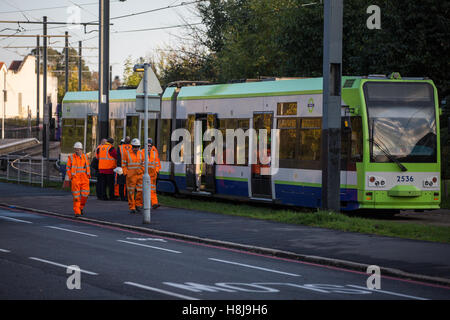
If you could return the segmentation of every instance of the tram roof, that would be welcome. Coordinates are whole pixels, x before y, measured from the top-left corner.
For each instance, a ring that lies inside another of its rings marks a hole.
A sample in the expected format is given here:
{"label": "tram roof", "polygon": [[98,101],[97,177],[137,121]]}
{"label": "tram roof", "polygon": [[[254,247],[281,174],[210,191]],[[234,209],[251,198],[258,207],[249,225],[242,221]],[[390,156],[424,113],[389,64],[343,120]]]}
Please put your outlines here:
{"label": "tram roof", "polygon": [[[63,99],[63,103],[71,103],[92,102],[98,102],[98,91],[72,91],[66,93]],[[136,89],[127,89],[125,90],[113,90],[109,91],[110,102],[115,102],[136,101]]]}
{"label": "tram roof", "polygon": [[228,98],[251,97],[271,96],[278,95],[317,94],[322,93],[323,83],[323,78],[308,78],[304,79],[266,81],[228,84],[210,85],[183,87],[178,96],[178,100],[212,99]]}

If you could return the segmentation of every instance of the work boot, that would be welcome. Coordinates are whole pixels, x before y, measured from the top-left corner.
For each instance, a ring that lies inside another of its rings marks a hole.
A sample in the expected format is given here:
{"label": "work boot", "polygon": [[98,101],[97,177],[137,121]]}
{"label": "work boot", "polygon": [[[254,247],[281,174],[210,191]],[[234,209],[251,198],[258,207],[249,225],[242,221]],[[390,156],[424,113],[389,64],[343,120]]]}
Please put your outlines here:
{"label": "work boot", "polygon": [[156,209],[161,206],[158,204],[156,204],[152,206],[152,209]]}
{"label": "work boot", "polygon": [[133,210],[130,210],[130,214],[136,214],[136,210],[135,209],[131,209]]}
{"label": "work boot", "polygon": [[140,213],[142,212],[143,208],[144,207],[137,206],[136,209],[137,212]]}

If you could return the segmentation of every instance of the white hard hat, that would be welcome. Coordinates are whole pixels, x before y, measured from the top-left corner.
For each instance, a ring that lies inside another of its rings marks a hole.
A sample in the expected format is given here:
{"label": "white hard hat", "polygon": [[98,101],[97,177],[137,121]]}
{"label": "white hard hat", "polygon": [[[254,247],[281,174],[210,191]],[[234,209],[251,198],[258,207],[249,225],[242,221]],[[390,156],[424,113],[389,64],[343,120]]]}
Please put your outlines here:
{"label": "white hard hat", "polygon": [[136,138],[132,140],[131,143],[132,146],[141,146],[140,140]]}
{"label": "white hard hat", "polygon": [[83,149],[83,146],[81,142],[77,142],[75,143],[73,148],[76,149]]}
{"label": "white hard hat", "polygon": [[120,167],[116,167],[113,171],[118,174],[121,175],[123,175],[123,169]]}

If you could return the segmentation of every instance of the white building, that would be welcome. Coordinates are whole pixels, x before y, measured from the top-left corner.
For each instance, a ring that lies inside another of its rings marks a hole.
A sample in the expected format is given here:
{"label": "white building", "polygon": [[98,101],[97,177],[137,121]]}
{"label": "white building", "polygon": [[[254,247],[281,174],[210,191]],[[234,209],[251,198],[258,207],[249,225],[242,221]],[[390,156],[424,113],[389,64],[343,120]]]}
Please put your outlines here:
{"label": "white building", "polygon": [[[0,115],[6,119],[27,119],[30,113],[31,119],[36,119],[37,111],[37,94],[36,59],[34,56],[28,55],[22,60],[12,61],[7,70],[5,63],[0,62],[0,92],[4,94],[0,97],[1,110]],[[53,107],[53,112],[56,112],[58,86],[58,82],[56,77],[48,73],[47,82],[47,95]],[[40,75],[39,106],[40,119],[43,119],[43,74]]]}

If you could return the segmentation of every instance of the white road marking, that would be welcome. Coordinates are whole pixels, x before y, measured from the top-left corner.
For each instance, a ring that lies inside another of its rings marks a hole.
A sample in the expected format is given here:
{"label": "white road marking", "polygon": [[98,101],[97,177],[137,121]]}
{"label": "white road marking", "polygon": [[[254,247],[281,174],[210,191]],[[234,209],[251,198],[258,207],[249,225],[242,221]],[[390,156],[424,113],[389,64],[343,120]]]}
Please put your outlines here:
{"label": "white road marking", "polygon": [[132,282],[125,282],[123,283],[129,285],[133,286],[147,290],[165,294],[171,296],[187,300],[199,300],[199,299],[188,296],[183,295],[160,289],[152,287],[147,286],[140,284]]}
{"label": "white road marking", "polygon": [[8,253],[11,251],[4,249],[0,249],[0,252]]}
{"label": "white road marking", "polygon": [[[42,259],[34,257],[29,257],[29,259],[45,263],[50,264],[56,266],[62,267],[67,269],[69,266],[70,265],[65,265],[58,263]],[[80,269],[80,272],[85,273],[91,275],[98,275],[97,273]]]}
{"label": "white road marking", "polygon": [[347,286],[365,290],[373,292],[383,293],[392,295],[397,296],[409,298],[419,300],[430,300],[428,299],[419,297],[408,295],[398,293],[384,290],[372,289],[368,289],[370,288],[354,285],[347,285]]}
{"label": "white road marking", "polygon": [[1,218],[7,220],[13,221],[16,222],[20,222],[25,223],[32,224],[32,222],[23,220],[21,220],[9,217],[1,216],[0,217]]}
{"label": "white road marking", "polygon": [[276,273],[293,276],[297,277],[302,275],[290,273],[279,271],[277,270],[260,267],[234,262],[223,260],[213,258],[209,258],[209,260],[231,264],[256,269],[260,270],[265,271]]}
{"label": "white road marking", "polygon": [[84,235],[94,237],[98,237],[97,235],[81,232],[73,230],[63,228],[52,226],[46,226],[49,228],[65,231],[75,233]]}
{"label": "white road marking", "polygon": [[167,242],[166,240],[158,238],[136,238],[129,237],[125,238],[128,240],[141,241],[154,241]]}
{"label": "white road marking", "polygon": [[119,242],[130,244],[134,245],[139,246],[150,248],[166,251],[174,253],[181,253],[181,252],[173,250],[163,248],[152,246],[147,245],[143,244],[137,243],[121,240],[116,240]]}

